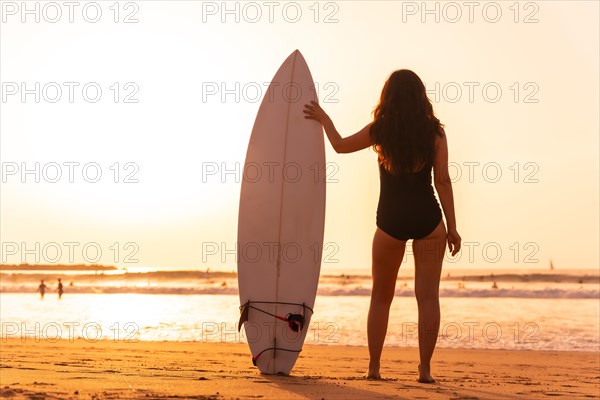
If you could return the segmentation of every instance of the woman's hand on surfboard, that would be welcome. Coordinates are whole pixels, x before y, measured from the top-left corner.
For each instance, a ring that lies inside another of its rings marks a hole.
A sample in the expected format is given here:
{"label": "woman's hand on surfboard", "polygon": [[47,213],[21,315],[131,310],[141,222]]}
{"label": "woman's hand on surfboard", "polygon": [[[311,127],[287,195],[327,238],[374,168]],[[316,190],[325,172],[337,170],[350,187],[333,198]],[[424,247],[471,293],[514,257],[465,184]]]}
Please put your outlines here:
{"label": "woman's hand on surfboard", "polygon": [[323,124],[329,118],[327,114],[320,106],[317,102],[311,100],[310,104],[306,104],[304,110],[306,120],[307,119],[312,119],[317,121]]}

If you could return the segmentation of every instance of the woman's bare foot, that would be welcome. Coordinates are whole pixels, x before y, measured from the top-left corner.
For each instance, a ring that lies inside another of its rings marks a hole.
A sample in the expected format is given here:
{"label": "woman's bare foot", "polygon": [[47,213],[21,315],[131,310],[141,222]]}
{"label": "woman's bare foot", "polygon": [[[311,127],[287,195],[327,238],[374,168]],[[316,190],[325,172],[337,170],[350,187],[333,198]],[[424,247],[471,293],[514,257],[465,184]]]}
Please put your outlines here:
{"label": "woman's bare foot", "polygon": [[367,379],[368,380],[380,380],[381,378],[380,373],[372,374],[369,372],[363,374],[363,378]]}
{"label": "woman's bare foot", "polygon": [[368,371],[364,374],[363,373],[363,378],[371,380],[380,380],[381,378],[379,371],[379,365],[375,366],[369,365],[369,367]]}
{"label": "woman's bare foot", "polygon": [[419,375],[418,382],[423,383],[435,383],[435,379],[431,376],[429,367],[425,368],[425,367],[422,368],[420,364],[418,365]]}

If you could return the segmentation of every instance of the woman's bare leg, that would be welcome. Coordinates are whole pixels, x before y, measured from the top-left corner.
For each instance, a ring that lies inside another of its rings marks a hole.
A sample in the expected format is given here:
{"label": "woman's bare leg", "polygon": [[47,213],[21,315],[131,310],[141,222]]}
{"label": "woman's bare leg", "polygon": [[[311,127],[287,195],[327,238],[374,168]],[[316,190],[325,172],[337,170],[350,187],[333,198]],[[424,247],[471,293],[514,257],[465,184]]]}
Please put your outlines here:
{"label": "woman's bare leg", "polygon": [[434,379],[430,376],[430,361],[436,345],[439,330],[440,320],[439,285],[446,243],[446,229],[443,219],[433,232],[423,239],[413,240],[412,244],[415,261],[415,293],[418,305],[418,332],[420,360],[419,368],[419,382],[428,383],[433,383]]}
{"label": "woman's bare leg", "polygon": [[394,238],[377,228],[373,239],[372,256],[372,276],[373,282],[367,326],[368,341],[370,358],[369,369],[365,376],[369,379],[380,379],[380,360],[388,324],[390,306],[394,297],[396,280],[399,268],[405,253],[406,241],[401,241]]}

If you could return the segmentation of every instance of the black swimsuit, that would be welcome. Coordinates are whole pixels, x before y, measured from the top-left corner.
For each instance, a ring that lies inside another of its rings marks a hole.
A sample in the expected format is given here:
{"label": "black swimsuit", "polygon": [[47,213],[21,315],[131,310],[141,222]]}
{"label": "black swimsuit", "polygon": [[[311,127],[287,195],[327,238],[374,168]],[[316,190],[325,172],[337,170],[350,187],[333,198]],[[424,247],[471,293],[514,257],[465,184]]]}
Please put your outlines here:
{"label": "black swimsuit", "polygon": [[435,197],[432,185],[431,172],[432,166],[430,165],[415,173],[410,173],[407,180],[402,181],[396,176],[388,172],[383,166],[379,165],[380,179],[380,194],[377,212],[376,225],[387,234],[399,240],[417,239],[424,238],[435,230],[442,218],[440,207]]}

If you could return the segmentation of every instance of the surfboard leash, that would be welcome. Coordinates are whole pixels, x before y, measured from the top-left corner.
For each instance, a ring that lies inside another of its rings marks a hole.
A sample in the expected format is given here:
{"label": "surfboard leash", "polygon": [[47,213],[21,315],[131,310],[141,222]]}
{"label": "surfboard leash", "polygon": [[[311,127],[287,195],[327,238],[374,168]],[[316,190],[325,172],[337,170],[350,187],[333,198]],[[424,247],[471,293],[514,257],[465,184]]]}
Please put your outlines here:
{"label": "surfboard leash", "polygon": [[254,366],[256,366],[256,363],[259,357],[265,352],[270,350],[277,351],[279,350],[291,352],[296,352],[298,353],[302,351],[302,349],[298,350],[287,349],[283,348],[275,347],[271,347],[263,350],[257,355],[252,357],[252,361]]}
{"label": "surfboard leash", "polygon": [[[260,301],[252,301],[248,300],[247,302],[240,306],[241,316],[238,325],[238,332],[240,331],[243,323],[248,321],[249,309],[253,309],[288,323],[288,327],[294,332],[298,332],[302,330],[304,326],[306,309],[310,310],[312,315],[314,313],[313,309],[305,304],[282,302]],[[299,306],[303,307],[303,314],[296,314],[288,313],[285,317],[274,314],[260,308],[251,305],[252,303],[257,304],[274,304]],[[295,352],[300,353],[302,349],[298,350],[288,349],[276,347],[276,341],[274,346],[263,350],[255,356],[252,357],[252,362],[255,367],[259,357],[264,353],[271,350],[275,352],[278,350],[290,352]]]}
{"label": "surfboard leash", "polygon": [[[305,310],[307,309],[314,313],[313,309],[304,304],[281,302],[257,301],[248,301],[240,306],[241,316],[238,325],[238,333],[241,329],[242,324],[248,320],[248,312],[250,308],[254,309],[268,315],[288,323],[288,327],[294,332],[298,332],[302,330],[305,322]],[[303,307],[303,314],[296,314],[288,313],[285,317],[274,314],[260,308],[252,306],[251,303],[260,304],[271,304],[294,305]]]}

